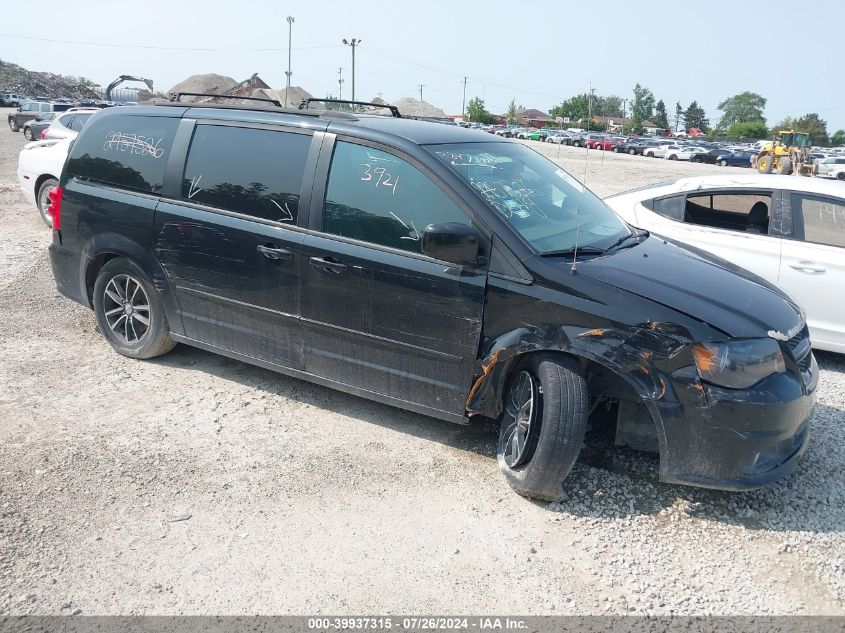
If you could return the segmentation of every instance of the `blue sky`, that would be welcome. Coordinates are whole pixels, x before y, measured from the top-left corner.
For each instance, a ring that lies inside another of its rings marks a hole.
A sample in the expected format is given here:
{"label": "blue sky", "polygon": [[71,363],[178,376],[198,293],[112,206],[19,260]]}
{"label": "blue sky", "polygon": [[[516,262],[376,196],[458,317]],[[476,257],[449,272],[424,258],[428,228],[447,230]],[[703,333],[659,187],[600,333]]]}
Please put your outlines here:
{"label": "blue sky", "polygon": [[[813,38],[811,26],[845,24],[845,2],[838,0],[743,2],[738,0],[564,2],[373,2],[225,0],[120,2],[100,0],[72,3],[47,0],[38,3],[37,19],[5,22],[0,29],[0,58],[32,69],[87,76],[104,85],[121,73],[151,77],[162,91],[191,74],[214,72],[241,80],[256,72],[273,87],[284,87],[288,38],[286,15],[293,15],[293,82],[319,97],[337,91],[338,68],[344,67],[344,96],[351,97],[351,50],[340,43],[343,37],[363,40],[356,54],[356,98],[368,99],[381,93],[387,101],[420,94],[418,84],[424,84],[423,97],[451,114],[461,112],[463,76],[468,76],[467,98],[482,97],[490,111],[502,112],[513,97],[521,105],[545,110],[592,84],[599,94],[615,94],[630,98],[634,83],[640,82],[665,101],[671,116],[676,100],[684,106],[696,99],[714,124],[720,115],[715,106],[726,97],[748,89],[766,96],[768,123],[814,111],[827,120],[829,132],[845,127],[845,86],[840,73],[841,47],[836,36]],[[806,41],[809,55],[779,54],[779,43]],[[120,45],[98,46],[19,39],[13,35]],[[215,48],[228,50],[165,50],[161,47]],[[768,62],[761,61],[760,50],[769,50]]]}

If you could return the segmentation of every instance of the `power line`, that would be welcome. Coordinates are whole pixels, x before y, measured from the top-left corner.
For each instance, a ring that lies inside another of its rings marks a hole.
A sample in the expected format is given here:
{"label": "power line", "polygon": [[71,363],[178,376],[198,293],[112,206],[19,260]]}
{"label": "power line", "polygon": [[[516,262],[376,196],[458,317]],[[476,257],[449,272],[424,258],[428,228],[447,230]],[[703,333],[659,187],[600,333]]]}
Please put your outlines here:
{"label": "power line", "polygon": [[362,47],[366,50],[377,55],[381,56],[436,72],[460,78],[462,81],[467,78],[478,83],[489,85],[523,94],[528,94],[550,98],[554,100],[561,99],[560,95],[553,95],[546,93],[532,91],[496,83],[470,76],[465,76],[461,74],[449,71],[419,63],[386,53],[367,47]]}
{"label": "power line", "polygon": [[[117,48],[128,48],[157,50],[212,52],[285,52],[288,48],[224,48],[190,47],[157,46],[138,44],[125,44],[98,42],[55,39],[6,33],[0,33],[0,37],[4,37],[45,42],[78,45],[95,46]],[[320,49],[339,48],[343,45],[322,45],[318,46],[292,47],[292,50],[309,50]]]}

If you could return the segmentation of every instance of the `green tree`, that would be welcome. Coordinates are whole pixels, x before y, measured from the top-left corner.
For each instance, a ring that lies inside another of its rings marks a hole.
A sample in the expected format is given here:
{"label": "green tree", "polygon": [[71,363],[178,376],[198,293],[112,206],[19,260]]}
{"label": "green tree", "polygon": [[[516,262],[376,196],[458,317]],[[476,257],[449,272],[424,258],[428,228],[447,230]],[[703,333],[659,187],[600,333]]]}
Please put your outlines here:
{"label": "green tree", "polygon": [[487,111],[483,100],[477,97],[476,97],[467,102],[467,114],[470,122],[492,123],[495,119],[491,113]]}
{"label": "green tree", "polygon": [[517,121],[517,106],[514,98],[508,105],[506,113],[506,122],[511,125],[515,124]]}
{"label": "green tree", "polygon": [[808,133],[812,144],[825,145],[830,142],[827,130],[827,122],[819,117],[817,113],[810,113],[798,118],[790,117],[785,118],[772,128],[773,133],[779,130],[793,130],[804,133]]}
{"label": "green tree", "polygon": [[669,129],[668,117],[665,104],[663,100],[659,100],[656,104],[654,110],[654,121],[657,126],[663,128]]}
{"label": "green tree", "polygon": [[719,122],[718,127],[724,129],[729,129],[736,123],[757,123],[765,125],[765,118],[763,113],[767,100],[757,93],[747,91],[728,98],[718,104],[718,109],[724,113]]}
{"label": "green tree", "polygon": [[633,130],[638,132],[642,130],[642,121],[652,118],[655,102],[654,95],[649,89],[644,87],[637,83],[633,91],[634,97],[632,105],[631,126]]}
{"label": "green tree", "polygon": [[675,131],[679,131],[680,127],[684,110],[680,103],[681,102],[676,102],[674,123],[674,127]]}
{"label": "green tree", "polygon": [[[610,95],[605,97],[597,97],[597,100],[601,106],[599,112],[605,116],[612,117],[622,117],[623,112],[622,109],[622,104],[623,100],[621,97],[614,95]],[[596,111],[594,106],[594,113]]]}
{"label": "green tree", "polygon": [[586,92],[569,98],[565,100],[560,104],[552,108],[548,113],[553,117],[559,116],[568,117],[573,121],[586,120],[588,116],[589,108],[589,96]]}
{"label": "green tree", "polygon": [[707,132],[709,128],[709,121],[705,115],[705,111],[694,100],[682,114],[682,115],[686,129],[695,128],[701,129],[703,132]]}
{"label": "green tree", "polygon": [[728,138],[735,140],[761,140],[769,137],[769,131],[764,123],[756,122],[742,122],[735,123],[728,128],[724,133]]}
{"label": "green tree", "polygon": [[831,137],[830,141],[832,145],[837,146],[845,145],[845,130],[842,129],[835,131]]}

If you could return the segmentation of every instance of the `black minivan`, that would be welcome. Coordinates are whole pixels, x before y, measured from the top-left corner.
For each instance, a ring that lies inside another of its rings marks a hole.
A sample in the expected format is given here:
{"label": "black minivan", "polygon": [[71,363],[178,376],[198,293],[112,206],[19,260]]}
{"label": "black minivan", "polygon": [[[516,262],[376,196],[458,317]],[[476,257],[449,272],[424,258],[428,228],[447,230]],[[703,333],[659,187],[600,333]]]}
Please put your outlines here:
{"label": "black minivan", "polygon": [[454,422],[499,419],[498,463],[510,485],[523,496],[558,500],[562,482],[578,456],[588,424],[608,424],[618,444],[659,452],[662,481],[726,489],[757,488],[793,471],[806,448],[818,374],[802,311],[777,288],[725,261],[627,225],[571,175],[521,143],[462,128],[392,116],[257,105],[201,105],[174,103],[98,111],[72,145],[58,188],[52,191],[52,268],[60,293],[93,309],[101,332],[118,353],[137,359],[152,358],[184,343],[375,400]]}

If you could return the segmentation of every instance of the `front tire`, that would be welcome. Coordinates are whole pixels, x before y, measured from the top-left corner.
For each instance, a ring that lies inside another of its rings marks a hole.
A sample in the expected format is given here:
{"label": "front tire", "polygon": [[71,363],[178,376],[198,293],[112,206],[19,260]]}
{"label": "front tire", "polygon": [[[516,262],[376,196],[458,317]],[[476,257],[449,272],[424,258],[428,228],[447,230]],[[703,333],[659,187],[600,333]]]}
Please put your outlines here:
{"label": "front tire", "polygon": [[791,159],[785,156],[779,159],[777,167],[777,173],[781,175],[791,175],[793,171]]}
{"label": "front tire", "polygon": [[675,161],[678,160],[678,156],[673,154],[669,156],[668,159],[671,160]]}
{"label": "front tire", "polygon": [[628,153],[633,156],[634,155],[636,155],[636,149],[632,148],[628,150]]}
{"label": "front tire", "polygon": [[837,179],[841,181],[845,181],[845,172],[839,172],[836,176]]}
{"label": "front tire", "polygon": [[575,463],[582,446],[587,424],[588,398],[587,384],[580,367],[574,359],[557,354],[544,353],[532,356],[513,373],[507,393],[505,410],[502,414],[497,452],[497,459],[500,470],[511,487],[520,495],[550,501],[561,499],[561,484]]}
{"label": "front tire", "polygon": [[8,122],[11,131],[13,132],[17,132],[20,130],[19,129],[15,120],[13,119],[9,119]]}
{"label": "front tire", "polygon": [[129,259],[115,258],[105,264],[98,275],[94,287],[94,310],[99,328],[109,343],[119,354],[136,359],[147,359],[167,353],[176,345],[171,338],[169,328],[158,292],[142,269]]}
{"label": "front tire", "polygon": [[720,162],[719,160],[719,165],[723,167],[726,167],[728,164],[729,163],[725,160],[721,160]]}

